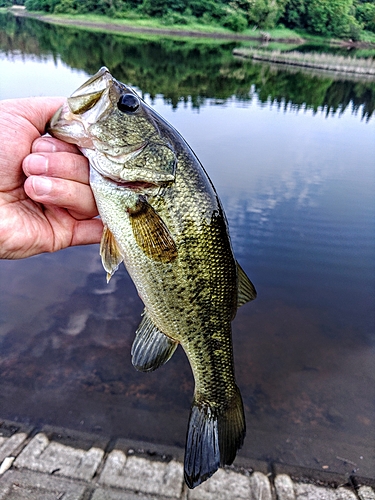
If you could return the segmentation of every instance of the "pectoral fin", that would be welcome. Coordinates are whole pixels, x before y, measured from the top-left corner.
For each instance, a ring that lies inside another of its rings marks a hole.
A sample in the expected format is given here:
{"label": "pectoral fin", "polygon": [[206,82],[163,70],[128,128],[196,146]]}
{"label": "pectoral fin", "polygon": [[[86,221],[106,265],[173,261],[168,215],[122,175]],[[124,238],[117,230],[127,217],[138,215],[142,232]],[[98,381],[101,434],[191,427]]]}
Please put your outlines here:
{"label": "pectoral fin", "polygon": [[158,329],[148,315],[147,311],[145,311],[143,318],[136,332],[136,336],[131,349],[132,361],[133,364],[136,369],[143,372],[152,371],[164,364],[170,359],[177,347],[178,343],[169,338]]}
{"label": "pectoral fin", "polygon": [[120,264],[123,260],[123,257],[119,247],[112,233],[105,224],[102,236],[100,246],[100,253],[104,269],[107,271],[107,283],[118,268]]}
{"label": "pectoral fin", "polygon": [[161,262],[170,262],[176,259],[177,255],[177,248],[171,234],[164,222],[147,201],[141,200],[137,203],[135,208],[129,211],[130,219],[134,236],[139,246],[147,256],[156,261]]}
{"label": "pectoral fin", "polygon": [[257,293],[254,286],[245,273],[237,261],[238,286],[237,305],[238,308],[248,302],[255,299],[257,295]]}

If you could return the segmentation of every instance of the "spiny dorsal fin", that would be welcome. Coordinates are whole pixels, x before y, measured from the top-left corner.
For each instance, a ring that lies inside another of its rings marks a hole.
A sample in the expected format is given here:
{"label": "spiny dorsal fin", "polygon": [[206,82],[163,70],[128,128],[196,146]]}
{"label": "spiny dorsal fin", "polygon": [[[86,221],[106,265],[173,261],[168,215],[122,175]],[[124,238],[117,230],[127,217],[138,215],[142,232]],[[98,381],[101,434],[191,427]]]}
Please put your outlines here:
{"label": "spiny dorsal fin", "polygon": [[100,246],[100,253],[102,261],[102,265],[107,272],[107,283],[118,268],[123,259],[121,251],[112,233],[105,224],[102,236]]}
{"label": "spiny dorsal fin", "polygon": [[171,262],[177,258],[177,248],[173,239],[167,227],[159,215],[155,211],[147,201],[140,199],[135,208],[129,211],[130,219],[134,236],[139,246],[147,256],[156,261],[161,262]]}
{"label": "spiny dorsal fin", "polygon": [[136,369],[143,372],[152,371],[164,364],[170,359],[177,347],[178,343],[169,338],[158,329],[148,315],[147,310],[145,310],[142,320],[136,332],[136,336],[131,349],[132,361],[133,364]]}
{"label": "spiny dorsal fin", "polygon": [[237,261],[238,285],[237,306],[238,308],[248,302],[255,299],[257,295],[257,293],[254,286],[245,273]]}

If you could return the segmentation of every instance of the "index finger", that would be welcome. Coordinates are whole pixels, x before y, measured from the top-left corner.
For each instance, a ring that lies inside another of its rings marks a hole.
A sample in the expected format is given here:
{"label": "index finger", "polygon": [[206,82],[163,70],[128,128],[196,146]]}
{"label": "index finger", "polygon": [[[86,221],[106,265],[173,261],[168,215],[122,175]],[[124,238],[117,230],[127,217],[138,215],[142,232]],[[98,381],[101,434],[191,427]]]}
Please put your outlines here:
{"label": "index finger", "polygon": [[48,135],[43,136],[38,138],[33,142],[32,147],[32,153],[45,153],[66,152],[70,153],[81,154],[78,148],[73,144],[67,143],[61,140],[52,137]]}

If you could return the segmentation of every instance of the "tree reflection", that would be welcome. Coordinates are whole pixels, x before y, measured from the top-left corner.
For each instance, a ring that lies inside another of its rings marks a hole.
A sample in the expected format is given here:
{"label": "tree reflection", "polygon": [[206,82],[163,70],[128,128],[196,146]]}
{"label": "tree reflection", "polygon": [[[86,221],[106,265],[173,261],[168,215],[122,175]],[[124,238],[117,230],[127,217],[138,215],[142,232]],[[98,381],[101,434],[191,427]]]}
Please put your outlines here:
{"label": "tree reflection", "polygon": [[341,112],[351,105],[355,113],[360,109],[364,118],[368,119],[372,116],[375,106],[375,81],[352,81],[347,77],[314,75],[294,70],[293,72],[263,64],[235,59],[232,55],[234,44],[210,40],[184,39],[173,39],[169,37],[131,36],[108,34],[46,24],[34,19],[17,17],[4,13],[0,17],[0,49],[8,54],[16,53],[29,54],[39,57],[50,55],[58,57],[69,66],[93,74],[103,65],[107,66],[117,79],[137,87],[152,97],[160,95],[175,108],[181,103],[191,102],[193,107],[198,108],[209,98],[214,98],[219,105],[234,97],[240,101],[250,100],[254,90],[261,102],[275,102],[280,105],[313,110],[324,109],[329,113]]}

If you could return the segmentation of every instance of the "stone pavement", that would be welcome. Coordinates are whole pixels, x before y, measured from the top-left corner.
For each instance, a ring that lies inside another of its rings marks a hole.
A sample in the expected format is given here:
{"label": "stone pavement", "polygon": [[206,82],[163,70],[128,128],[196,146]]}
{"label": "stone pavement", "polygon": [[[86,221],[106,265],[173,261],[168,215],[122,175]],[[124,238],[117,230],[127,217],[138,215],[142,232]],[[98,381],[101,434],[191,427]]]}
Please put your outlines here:
{"label": "stone pavement", "polygon": [[183,480],[182,449],[120,439],[113,441],[93,435],[45,426],[39,430],[16,423],[0,420],[0,500],[228,500],[375,500],[374,482],[370,480],[363,482],[343,480],[341,485],[331,477],[328,486],[318,485],[311,480],[294,479],[283,471],[279,464],[273,467],[273,472],[268,472],[269,465],[261,462],[256,462],[257,467],[229,467],[218,471],[212,478],[193,490],[187,488]]}

